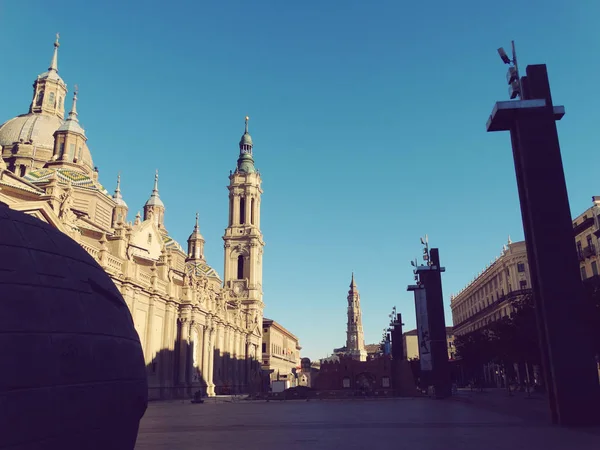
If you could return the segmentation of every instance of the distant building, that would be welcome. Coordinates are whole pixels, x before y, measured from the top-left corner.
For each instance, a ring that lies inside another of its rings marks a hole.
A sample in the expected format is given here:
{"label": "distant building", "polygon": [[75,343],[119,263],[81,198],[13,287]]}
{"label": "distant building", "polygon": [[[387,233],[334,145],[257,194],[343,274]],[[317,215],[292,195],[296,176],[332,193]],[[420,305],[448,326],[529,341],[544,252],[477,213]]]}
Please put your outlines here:
{"label": "distant building", "polygon": [[297,337],[281,325],[273,320],[265,318],[263,319],[262,350],[262,361],[261,368],[270,372],[270,381],[289,381],[291,386],[295,386],[297,383],[296,376],[301,367],[300,351],[301,347]]}
{"label": "distant building", "polygon": [[600,196],[592,196],[593,205],[573,220],[573,224],[575,239],[580,267],[580,272],[582,280],[586,280],[599,275],[598,238],[600,231],[598,216],[600,213]]}
{"label": "distant building", "polygon": [[[416,329],[403,333],[403,339],[404,355],[407,360],[415,359],[419,359],[419,348],[417,330]],[[454,338],[453,327],[446,327],[446,336],[448,355],[449,360],[455,359],[456,354],[454,343]]]}
{"label": "distant building", "polygon": [[382,353],[381,344],[368,344],[366,345],[365,346],[365,350],[367,353],[367,358],[372,358],[378,356]]}
{"label": "distant building", "polygon": [[347,298],[348,304],[347,338],[346,347],[346,354],[359,361],[366,361],[367,357],[367,351],[365,350],[364,335],[362,324],[362,317],[359,292],[354,278],[354,274],[352,273],[350,288]]}
{"label": "distant building", "polygon": [[508,243],[503,248],[501,255],[493,261],[482,271],[463,289],[457,294],[451,296],[451,308],[455,335],[462,335],[483,327],[505,316],[510,315],[513,310],[511,300],[530,291],[531,285],[525,242],[523,241],[513,243],[509,238]]}

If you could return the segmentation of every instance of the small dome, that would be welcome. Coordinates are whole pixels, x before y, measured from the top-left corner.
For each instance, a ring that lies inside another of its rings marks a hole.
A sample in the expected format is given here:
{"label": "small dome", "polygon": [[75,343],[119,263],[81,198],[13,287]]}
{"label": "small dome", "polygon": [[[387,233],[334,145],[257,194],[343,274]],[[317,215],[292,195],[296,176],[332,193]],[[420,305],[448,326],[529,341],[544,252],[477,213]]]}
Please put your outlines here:
{"label": "small dome", "polygon": [[54,147],[54,132],[63,125],[64,121],[55,115],[30,113],[21,115],[9,120],[0,126],[0,146],[9,146],[21,140],[24,142],[32,141],[34,145],[52,150]]}
{"label": "small dome", "polygon": [[151,195],[151,196],[147,201],[145,204],[145,206],[157,206],[164,207],[164,204],[158,195]]}
{"label": "small dome", "polygon": [[[133,448],[141,419],[147,407],[148,385],[142,346],[127,305],[113,281],[91,256],[76,242],[55,228],[35,218],[0,204],[0,251],[12,270],[0,272],[0,305],[2,312],[0,323],[0,359],[10,370],[3,371],[0,393],[3,407],[0,411],[0,423],[8,424],[2,433],[2,446],[16,448],[50,448],[71,449],[90,448],[90,443],[102,442],[102,448]],[[50,414],[34,402],[34,397],[49,405],[60,405],[58,414]]]}
{"label": "small dome", "polygon": [[245,153],[240,156],[238,160],[237,171],[244,173],[255,173],[256,169],[254,165],[254,161],[252,157],[249,153]]}
{"label": "small dome", "polygon": [[43,80],[47,79],[50,80],[54,80],[63,85],[63,86],[67,86],[63,80],[58,74],[56,70],[50,70],[48,71],[43,73],[37,76],[38,80]]}
{"label": "small dome", "polygon": [[78,121],[74,120],[67,120],[56,130],[59,131],[68,131],[76,133],[83,135],[85,135],[85,131],[84,130],[81,126]]}
{"label": "small dome", "polygon": [[123,199],[122,197],[115,197],[113,194],[113,199],[115,202],[117,206],[122,206],[128,208],[127,204],[126,203]]}
{"label": "small dome", "polygon": [[250,135],[247,131],[242,137],[240,141],[240,146],[244,145],[248,145],[252,146],[253,145],[251,136]]}

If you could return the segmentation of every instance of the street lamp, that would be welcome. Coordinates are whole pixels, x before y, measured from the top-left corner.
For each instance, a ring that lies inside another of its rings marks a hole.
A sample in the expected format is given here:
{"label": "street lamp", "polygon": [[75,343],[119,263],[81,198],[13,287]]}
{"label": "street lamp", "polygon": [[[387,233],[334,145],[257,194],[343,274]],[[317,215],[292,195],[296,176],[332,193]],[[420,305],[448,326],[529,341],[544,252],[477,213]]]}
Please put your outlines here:
{"label": "street lamp", "polygon": [[515,99],[517,96],[522,100],[522,91],[521,82],[519,74],[516,53],[514,40],[511,41],[512,49],[512,59],[510,59],[503,48],[501,46],[498,50],[500,57],[504,63],[510,65],[506,76],[509,87],[509,95],[511,99]]}

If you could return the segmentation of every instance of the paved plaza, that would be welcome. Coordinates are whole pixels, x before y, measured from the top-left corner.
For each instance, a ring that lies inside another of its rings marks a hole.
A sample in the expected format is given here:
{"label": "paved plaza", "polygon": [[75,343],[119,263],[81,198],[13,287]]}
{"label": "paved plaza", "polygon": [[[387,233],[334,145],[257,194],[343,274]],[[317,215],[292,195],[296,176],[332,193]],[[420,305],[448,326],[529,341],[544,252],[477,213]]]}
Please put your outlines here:
{"label": "paved plaza", "polygon": [[216,450],[282,448],[289,449],[382,449],[411,448],[415,450],[526,449],[560,449],[595,450],[600,448],[600,432],[596,430],[568,430],[550,426],[546,416],[539,413],[544,409],[542,403],[532,403],[533,412],[524,418],[523,410],[529,408],[516,403],[516,415],[508,414],[506,406],[501,413],[493,410],[498,404],[480,402],[466,394],[462,397],[442,401],[425,398],[290,401],[249,401],[234,402],[212,399],[198,405],[187,402],[165,402],[151,403],[141,423],[136,450],[170,449],[174,450],[203,449]]}

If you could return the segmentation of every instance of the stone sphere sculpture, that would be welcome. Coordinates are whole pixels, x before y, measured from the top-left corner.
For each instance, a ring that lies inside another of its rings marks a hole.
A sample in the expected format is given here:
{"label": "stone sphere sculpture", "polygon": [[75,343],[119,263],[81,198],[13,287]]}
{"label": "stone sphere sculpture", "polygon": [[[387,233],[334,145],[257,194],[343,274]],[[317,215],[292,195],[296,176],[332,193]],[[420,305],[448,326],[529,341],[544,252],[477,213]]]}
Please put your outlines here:
{"label": "stone sphere sculpture", "polygon": [[126,303],[110,278],[88,253],[67,235],[38,219],[0,204],[0,449],[104,449],[134,449],[139,423],[146,409],[148,396],[146,370],[140,341]]}

